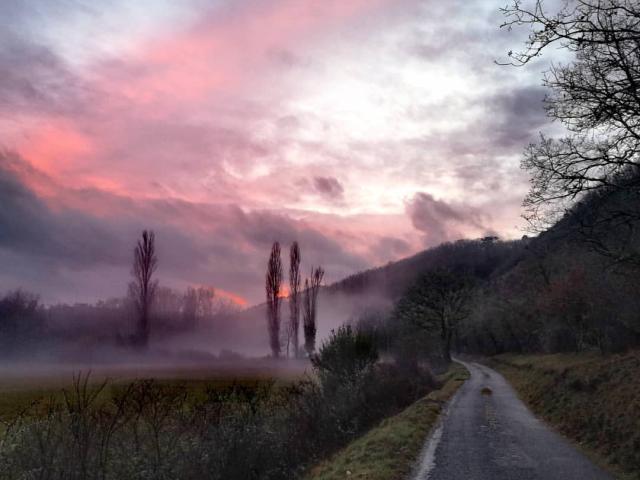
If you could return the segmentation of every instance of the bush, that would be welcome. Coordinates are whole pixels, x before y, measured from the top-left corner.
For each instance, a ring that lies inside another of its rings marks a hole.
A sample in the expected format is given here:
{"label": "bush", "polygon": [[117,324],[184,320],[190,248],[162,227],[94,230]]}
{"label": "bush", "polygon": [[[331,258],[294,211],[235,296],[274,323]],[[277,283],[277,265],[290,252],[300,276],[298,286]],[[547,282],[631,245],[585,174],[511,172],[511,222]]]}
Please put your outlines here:
{"label": "bush", "polygon": [[324,388],[334,388],[339,385],[356,383],[378,360],[378,351],[373,336],[360,330],[354,331],[351,326],[340,326],[337,331],[332,331],[328,340],[323,343],[318,353],[311,357],[312,364],[316,370]]}

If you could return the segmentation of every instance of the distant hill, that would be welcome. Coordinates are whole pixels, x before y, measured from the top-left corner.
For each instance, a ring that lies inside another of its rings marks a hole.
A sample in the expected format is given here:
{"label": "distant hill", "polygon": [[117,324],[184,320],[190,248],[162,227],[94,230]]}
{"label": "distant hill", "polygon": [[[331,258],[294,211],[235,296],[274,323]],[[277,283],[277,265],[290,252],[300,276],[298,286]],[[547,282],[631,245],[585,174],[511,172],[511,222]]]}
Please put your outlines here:
{"label": "distant hill", "polygon": [[471,240],[461,240],[450,243],[445,243],[418,253],[410,257],[352,275],[327,287],[327,292],[357,295],[366,292],[376,292],[386,296],[393,301],[399,298],[416,280],[420,275],[431,270],[443,268],[456,272],[465,272],[485,279],[507,270],[522,259],[526,240],[501,241],[496,237],[486,237],[481,239]]}

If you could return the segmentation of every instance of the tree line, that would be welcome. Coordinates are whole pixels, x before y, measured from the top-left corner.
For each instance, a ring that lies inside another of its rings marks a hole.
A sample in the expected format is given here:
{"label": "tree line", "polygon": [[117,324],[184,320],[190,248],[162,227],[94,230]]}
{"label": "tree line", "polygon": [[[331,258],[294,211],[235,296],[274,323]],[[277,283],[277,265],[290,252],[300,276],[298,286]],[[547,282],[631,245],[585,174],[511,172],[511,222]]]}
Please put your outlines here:
{"label": "tree line", "polygon": [[[290,247],[289,258],[289,317],[282,331],[281,324],[283,293],[283,268],[280,243],[276,241],[272,246],[265,277],[266,307],[267,328],[271,353],[274,358],[280,358],[284,344],[287,358],[292,353],[294,358],[299,358],[301,354],[299,343],[300,337],[300,317],[302,316],[304,340],[304,349],[307,355],[311,356],[315,350],[317,327],[317,305],[320,288],[325,273],[323,268],[312,266],[309,277],[305,278],[303,288],[300,267],[302,257],[298,242],[294,241]],[[144,230],[135,247],[132,272],[133,280],[129,285],[130,296],[134,301],[137,313],[136,330],[131,340],[136,347],[147,348],[150,329],[149,315],[158,287],[158,282],[153,277],[158,265],[158,258],[156,252],[154,232]],[[189,292],[188,311],[195,313],[199,292],[195,290]]]}

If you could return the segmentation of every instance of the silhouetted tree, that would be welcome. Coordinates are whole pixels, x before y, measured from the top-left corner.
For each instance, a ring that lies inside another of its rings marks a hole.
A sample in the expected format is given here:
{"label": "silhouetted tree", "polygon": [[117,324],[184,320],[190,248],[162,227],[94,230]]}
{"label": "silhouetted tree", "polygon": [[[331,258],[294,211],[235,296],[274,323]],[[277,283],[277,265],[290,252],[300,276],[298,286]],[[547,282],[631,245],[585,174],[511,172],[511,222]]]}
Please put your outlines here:
{"label": "silhouetted tree", "polygon": [[197,315],[201,318],[208,318],[212,316],[213,312],[213,301],[215,297],[215,290],[212,288],[202,287],[197,288]]}
{"label": "silhouetted tree", "polygon": [[266,277],[267,322],[272,354],[275,358],[279,357],[281,351],[280,338],[280,293],[282,278],[282,274],[281,251],[279,242],[274,242],[268,263]]}
{"label": "silhouetted tree", "polygon": [[[521,66],[537,58],[549,47],[556,46],[572,53],[572,60],[562,64],[554,64],[545,75],[543,84],[551,90],[545,101],[547,113],[553,119],[558,120],[568,129],[568,135],[558,139],[542,136],[540,141],[527,147],[522,166],[532,174],[531,189],[525,200],[526,216],[535,227],[543,229],[565,213],[570,206],[584,198],[585,193],[596,191],[600,194],[624,193],[624,200],[613,208],[602,208],[596,217],[585,219],[590,228],[606,219],[620,227],[640,218],[640,138],[640,3],[628,0],[577,1],[561,2],[558,12],[548,12],[542,0],[538,0],[529,9],[519,0],[502,10],[507,19],[503,27],[525,26],[531,29],[523,52],[509,52],[510,64]],[[611,230],[609,225],[600,232]]]}
{"label": "silhouetted tree", "polygon": [[301,260],[301,256],[299,246],[297,242],[293,242],[290,251],[289,287],[290,324],[289,326],[290,333],[289,338],[293,339],[293,346],[294,358],[298,358],[299,354],[299,330],[300,310],[299,293],[301,282],[299,267]]}
{"label": "silhouetted tree", "polygon": [[400,301],[396,309],[396,316],[428,331],[438,332],[442,345],[443,357],[447,360],[451,360],[451,351],[453,338],[461,321],[466,318],[469,312],[469,302],[472,290],[472,279],[463,273],[455,273],[442,269],[438,269],[425,274],[409,291],[405,297]]}
{"label": "silhouetted tree", "polygon": [[157,267],[157,258],[155,250],[155,236],[153,231],[144,230],[142,234],[142,238],[138,240],[137,245],[134,251],[134,260],[132,274],[135,280],[129,284],[130,292],[134,300],[138,315],[138,320],[137,331],[135,337],[135,343],[145,348],[148,344],[149,330],[149,318],[150,310],[155,294],[157,287],[157,281],[152,281],[152,276]]}
{"label": "silhouetted tree", "polygon": [[44,312],[37,295],[18,289],[3,296],[0,300],[0,357],[24,347],[23,342],[28,339],[35,340],[41,337],[44,324]]}
{"label": "silhouetted tree", "polygon": [[305,338],[305,349],[310,356],[315,350],[317,327],[317,299],[320,287],[324,274],[322,267],[314,268],[312,266],[311,277],[305,280],[303,322]]}
{"label": "silhouetted tree", "polygon": [[188,287],[183,297],[182,313],[183,323],[184,327],[189,330],[195,328],[198,310],[198,291],[192,287]]}

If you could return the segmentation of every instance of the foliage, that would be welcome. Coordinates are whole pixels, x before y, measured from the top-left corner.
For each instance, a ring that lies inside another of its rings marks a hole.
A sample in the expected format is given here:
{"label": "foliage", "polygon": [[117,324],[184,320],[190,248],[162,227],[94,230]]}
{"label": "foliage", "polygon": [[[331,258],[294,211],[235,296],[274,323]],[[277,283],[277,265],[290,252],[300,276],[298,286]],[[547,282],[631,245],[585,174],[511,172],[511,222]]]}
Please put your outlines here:
{"label": "foliage", "polygon": [[437,386],[428,369],[417,374],[392,364],[375,364],[377,354],[371,338],[345,328],[322,346],[317,365],[319,382],[309,379],[281,386],[265,381],[256,384],[234,383],[193,391],[181,382],[160,383],[148,379],[123,385],[91,384],[86,376],[76,378],[71,391],[33,404],[33,408],[9,420],[0,431],[0,478],[11,480],[27,478],[57,478],[91,480],[123,479],[291,479],[301,475],[305,467],[332,453],[385,417],[396,413]]}
{"label": "foliage", "polygon": [[0,355],[8,355],[25,346],[24,343],[32,343],[42,334],[44,325],[44,313],[42,307],[39,302],[39,298],[36,295],[20,290],[7,293],[0,301]]}
{"label": "foliage", "polygon": [[508,271],[479,285],[471,301],[470,315],[460,325],[458,346],[463,350],[488,354],[508,352],[559,352],[597,350],[603,353],[621,351],[637,345],[640,340],[640,325],[637,314],[640,303],[637,294],[638,271],[623,264],[612,266],[608,259],[591,250],[581,239],[559,225],[542,236],[527,241],[526,253],[517,264]]}
{"label": "foliage", "polygon": [[371,369],[378,359],[378,353],[373,336],[366,332],[358,330],[354,331],[350,325],[339,327],[337,331],[332,331],[329,337],[322,345],[318,353],[311,357],[311,362],[319,375],[323,385],[338,383],[354,383]]}
{"label": "foliage", "polygon": [[424,440],[436,422],[444,404],[467,378],[468,374],[464,368],[456,364],[452,364],[449,372],[445,377],[443,386],[417,401],[397,415],[388,418],[330,458],[313,467],[305,478],[309,480],[336,480],[345,478],[375,480],[393,480],[408,477],[424,444]]}
{"label": "foliage", "polygon": [[[441,348],[444,359],[448,361],[450,357],[451,343],[461,321],[465,319],[469,312],[470,298],[473,282],[472,278],[464,273],[454,273],[448,270],[438,269],[425,274],[412,286],[404,297],[399,300],[394,312],[394,316],[405,325],[405,330],[421,330],[431,335],[438,335],[441,340]],[[403,335],[403,341],[409,341],[409,335]]]}

